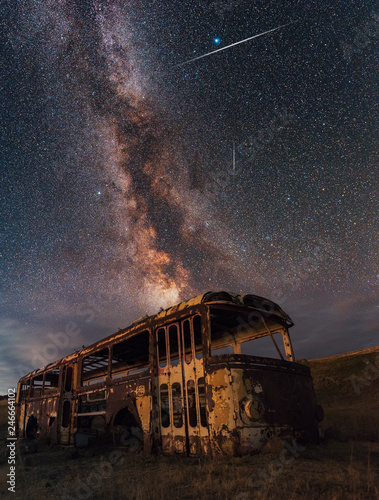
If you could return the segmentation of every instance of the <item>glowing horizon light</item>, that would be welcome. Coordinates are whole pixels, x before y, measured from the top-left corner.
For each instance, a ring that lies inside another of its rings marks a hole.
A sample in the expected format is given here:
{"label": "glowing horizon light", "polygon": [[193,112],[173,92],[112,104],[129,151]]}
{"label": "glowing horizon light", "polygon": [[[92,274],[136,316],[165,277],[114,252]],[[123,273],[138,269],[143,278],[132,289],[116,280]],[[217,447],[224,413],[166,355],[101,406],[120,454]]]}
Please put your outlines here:
{"label": "glowing horizon light", "polygon": [[181,291],[175,282],[167,283],[158,283],[160,282],[152,283],[151,282],[146,285],[144,297],[145,297],[145,304],[153,313],[160,309],[166,309],[180,302],[181,296]]}

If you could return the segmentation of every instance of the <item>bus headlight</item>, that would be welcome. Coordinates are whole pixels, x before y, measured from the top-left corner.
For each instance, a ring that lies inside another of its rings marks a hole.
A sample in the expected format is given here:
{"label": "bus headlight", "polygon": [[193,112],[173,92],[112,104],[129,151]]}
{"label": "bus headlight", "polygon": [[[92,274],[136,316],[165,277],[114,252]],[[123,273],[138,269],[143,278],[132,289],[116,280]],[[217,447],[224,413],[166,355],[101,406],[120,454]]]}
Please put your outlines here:
{"label": "bus headlight", "polygon": [[324,411],[322,406],[320,405],[316,405],[315,414],[317,421],[320,422],[324,419]]}
{"label": "bus headlight", "polygon": [[264,413],[265,409],[263,404],[258,400],[254,398],[254,399],[250,397],[243,400],[240,405],[241,409],[241,413],[243,413],[251,420],[257,420],[261,419]]}

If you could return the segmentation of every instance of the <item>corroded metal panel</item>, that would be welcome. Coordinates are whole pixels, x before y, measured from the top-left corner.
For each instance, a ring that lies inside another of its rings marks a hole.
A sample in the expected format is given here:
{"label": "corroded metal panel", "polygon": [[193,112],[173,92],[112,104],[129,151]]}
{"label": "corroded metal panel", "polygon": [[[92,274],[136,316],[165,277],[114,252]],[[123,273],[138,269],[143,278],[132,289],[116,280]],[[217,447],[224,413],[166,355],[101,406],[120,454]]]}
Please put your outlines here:
{"label": "corroded metal panel", "polygon": [[210,371],[207,376],[208,394],[209,425],[210,441],[212,451],[214,455],[224,454],[229,455],[233,455],[238,444],[238,437],[235,431],[235,405],[234,401],[233,388],[230,382],[230,369],[226,366]]}

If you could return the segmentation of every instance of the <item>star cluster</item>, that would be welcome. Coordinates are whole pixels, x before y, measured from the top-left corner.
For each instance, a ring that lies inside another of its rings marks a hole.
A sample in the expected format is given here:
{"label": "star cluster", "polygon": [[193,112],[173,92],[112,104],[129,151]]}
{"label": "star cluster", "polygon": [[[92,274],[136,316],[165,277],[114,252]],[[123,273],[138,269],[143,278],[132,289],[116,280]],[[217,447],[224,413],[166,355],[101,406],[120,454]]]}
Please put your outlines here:
{"label": "star cluster", "polygon": [[[219,289],[260,294],[278,302],[293,316],[295,352],[301,357],[316,357],[378,344],[378,88],[378,51],[379,23],[374,2],[328,2],[321,7],[316,2],[280,1],[180,2],[167,4],[153,0],[132,3],[113,0],[94,0],[90,2],[41,0],[33,2],[1,2],[1,151],[1,289],[0,333],[4,349],[0,363],[3,383],[12,384],[34,365],[43,345],[70,320],[79,325],[80,335],[58,351],[59,358],[81,345],[95,341],[138,318],[207,290]],[[183,62],[290,22],[281,29],[182,66]]]}

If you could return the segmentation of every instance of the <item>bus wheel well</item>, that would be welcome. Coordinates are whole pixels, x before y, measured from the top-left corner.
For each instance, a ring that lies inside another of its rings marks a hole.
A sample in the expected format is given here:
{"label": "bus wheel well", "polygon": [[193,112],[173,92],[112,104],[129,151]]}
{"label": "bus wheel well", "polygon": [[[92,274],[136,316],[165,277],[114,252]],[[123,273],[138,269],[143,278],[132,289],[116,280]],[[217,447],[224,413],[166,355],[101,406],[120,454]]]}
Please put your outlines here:
{"label": "bus wheel well", "polygon": [[143,448],[144,436],[140,419],[133,414],[129,407],[125,407],[117,412],[113,421],[113,429],[116,430],[118,444],[127,448],[131,451],[139,451]]}
{"label": "bus wheel well", "polygon": [[26,437],[28,438],[32,438],[36,437],[37,432],[38,428],[38,423],[37,419],[34,415],[30,415],[28,419],[27,425],[26,428]]}
{"label": "bus wheel well", "polygon": [[114,418],[113,423],[114,426],[133,427],[141,427],[140,423],[133,414],[128,407],[126,407],[118,411]]}

